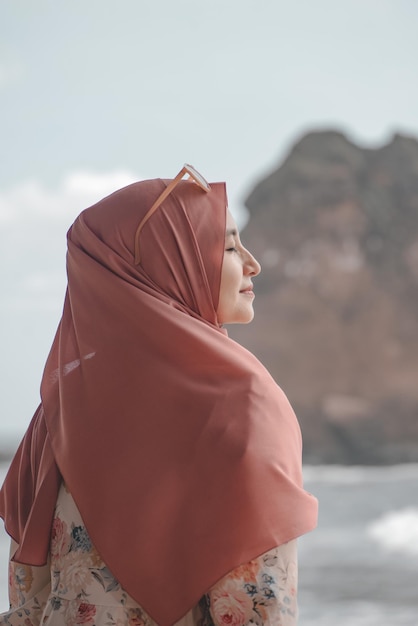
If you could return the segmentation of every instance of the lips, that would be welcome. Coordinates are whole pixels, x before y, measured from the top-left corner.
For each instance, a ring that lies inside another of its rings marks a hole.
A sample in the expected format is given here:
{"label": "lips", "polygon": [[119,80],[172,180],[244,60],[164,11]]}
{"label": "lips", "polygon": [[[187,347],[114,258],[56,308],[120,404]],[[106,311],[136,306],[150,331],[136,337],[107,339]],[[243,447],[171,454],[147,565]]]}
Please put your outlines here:
{"label": "lips", "polygon": [[240,293],[252,295],[254,295],[253,289],[253,285],[251,283],[250,285],[241,290],[240,289]]}

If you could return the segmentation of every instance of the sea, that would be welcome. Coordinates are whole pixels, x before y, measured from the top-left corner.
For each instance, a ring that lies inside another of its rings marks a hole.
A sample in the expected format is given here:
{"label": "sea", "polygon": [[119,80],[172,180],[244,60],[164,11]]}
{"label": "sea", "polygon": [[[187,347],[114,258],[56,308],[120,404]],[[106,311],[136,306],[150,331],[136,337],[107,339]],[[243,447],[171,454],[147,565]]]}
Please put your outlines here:
{"label": "sea", "polygon": [[[299,539],[299,626],[418,626],[418,463],[386,467],[340,466],[305,466],[304,471],[305,487],[319,499],[320,514],[318,528]],[[0,612],[7,609],[7,574],[8,538],[0,529]],[[0,467],[0,482],[4,477],[8,465],[3,463]]]}

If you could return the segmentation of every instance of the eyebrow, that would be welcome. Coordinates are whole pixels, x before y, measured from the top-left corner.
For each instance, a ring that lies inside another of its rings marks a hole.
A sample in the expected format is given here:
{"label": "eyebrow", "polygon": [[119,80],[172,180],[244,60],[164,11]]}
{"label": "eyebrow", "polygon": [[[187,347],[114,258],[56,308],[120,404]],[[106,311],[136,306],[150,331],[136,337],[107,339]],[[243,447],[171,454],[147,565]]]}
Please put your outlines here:
{"label": "eyebrow", "polygon": [[238,235],[238,231],[235,229],[227,229],[225,235],[225,237],[232,236],[236,236]]}

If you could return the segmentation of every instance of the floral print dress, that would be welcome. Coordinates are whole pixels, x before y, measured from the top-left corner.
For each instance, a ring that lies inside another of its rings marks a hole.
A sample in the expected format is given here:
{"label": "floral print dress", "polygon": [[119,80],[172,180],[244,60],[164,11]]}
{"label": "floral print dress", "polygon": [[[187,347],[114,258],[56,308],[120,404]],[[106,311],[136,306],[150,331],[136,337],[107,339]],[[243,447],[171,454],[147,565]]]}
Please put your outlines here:
{"label": "floral print dress", "polygon": [[[63,484],[59,492],[52,529],[49,565],[41,568],[10,562],[9,575],[10,610],[0,615],[0,626],[158,626],[151,618],[123,589],[102,560],[91,541],[78,510],[71,495]],[[202,597],[198,604],[174,626],[295,626],[297,619],[296,591],[297,581],[296,541],[292,541],[268,552],[247,564],[240,566],[223,578]]]}

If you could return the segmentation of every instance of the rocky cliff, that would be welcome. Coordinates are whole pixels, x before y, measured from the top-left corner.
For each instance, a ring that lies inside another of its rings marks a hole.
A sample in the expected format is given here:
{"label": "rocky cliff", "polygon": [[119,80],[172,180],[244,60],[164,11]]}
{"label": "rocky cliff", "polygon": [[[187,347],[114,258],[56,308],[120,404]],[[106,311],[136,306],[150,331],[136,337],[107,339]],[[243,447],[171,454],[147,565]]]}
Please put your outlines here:
{"label": "rocky cliff", "polygon": [[258,184],[246,200],[251,219],[242,234],[243,241],[262,263],[262,273],[256,280],[256,320],[248,327],[230,327],[230,334],[258,355],[288,395],[299,417],[304,435],[304,457],[306,462],[371,463],[418,461],[418,140],[397,134],[389,144],[377,149],[363,149],[338,132],[310,132],[294,146],[281,166]]}

